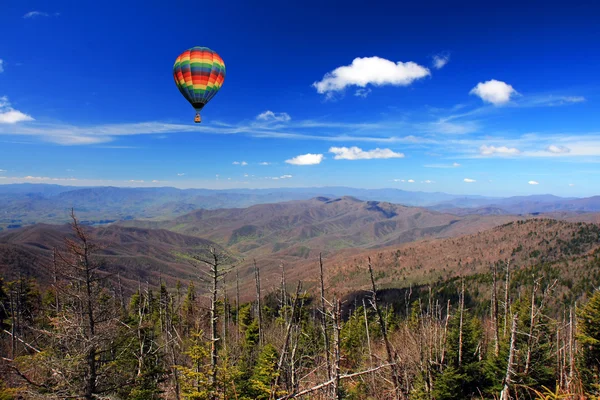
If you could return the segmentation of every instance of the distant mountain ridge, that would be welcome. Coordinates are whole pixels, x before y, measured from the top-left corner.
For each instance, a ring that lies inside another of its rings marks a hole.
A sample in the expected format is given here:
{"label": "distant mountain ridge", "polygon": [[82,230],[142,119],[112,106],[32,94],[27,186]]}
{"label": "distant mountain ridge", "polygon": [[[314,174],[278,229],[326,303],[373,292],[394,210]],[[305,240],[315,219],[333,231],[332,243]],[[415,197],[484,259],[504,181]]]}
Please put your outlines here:
{"label": "distant mountain ridge", "polygon": [[431,193],[406,191],[399,189],[361,189],[342,187],[210,190],[212,189],[178,189],[170,187],[135,188],[111,187],[82,187],[39,184],[9,184],[0,186],[0,231],[40,223],[62,224],[68,222],[70,208],[74,207],[83,224],[101,225],[129,219],[170,219],[200,209],[245,208],[253,205],[312,199],[316,197],[337,198],[351,196],[364,201],[378,201],[409,206],[428,207],[434,210],[463,216],[471,214],[484,215],[523,214],[557,212],[600,212],[600,196],[585,198],[565,198],[549,195],[523,196],[503,198],[494,197],[455,195],[438,192]]}
{"label": "distant mountain ridge", "polygon": [[446,237],[476,232],[522,218],[514,215],[476,215],[458,216],[426,209],[376,201],[363,201],[351,196],[332,198],[321,196],[314,199],[256,205],[246,208],[240,208],[209,210],[201,209],[170,220],[153,221],[149,220],[137,220],[121,221],[120,225],[151,229],[168,229],[182,234],[201,237],[215,242],[247,257],[268,257],[291,261],[321,252],[329,253],[345,248],[363,248],[380,247],[409,242],[430,237]]}

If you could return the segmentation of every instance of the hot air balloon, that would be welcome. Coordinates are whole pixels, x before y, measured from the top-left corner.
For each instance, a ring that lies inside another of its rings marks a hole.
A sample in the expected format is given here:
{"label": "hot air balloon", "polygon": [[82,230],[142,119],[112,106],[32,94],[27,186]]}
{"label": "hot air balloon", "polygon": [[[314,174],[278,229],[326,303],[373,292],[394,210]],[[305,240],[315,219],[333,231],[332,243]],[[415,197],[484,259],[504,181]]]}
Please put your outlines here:
{"label": "hot air balloon", "polygon": [[225,78],[225,65],[221,57],[214,51],[206,47],[194,47],[185,51],[178,56],[173,67],[173,75],[177,86],[182,95],[189,101],[196,111],[195,122],[201,123],[200,112],[205,105],[215,96],[222,86]]}

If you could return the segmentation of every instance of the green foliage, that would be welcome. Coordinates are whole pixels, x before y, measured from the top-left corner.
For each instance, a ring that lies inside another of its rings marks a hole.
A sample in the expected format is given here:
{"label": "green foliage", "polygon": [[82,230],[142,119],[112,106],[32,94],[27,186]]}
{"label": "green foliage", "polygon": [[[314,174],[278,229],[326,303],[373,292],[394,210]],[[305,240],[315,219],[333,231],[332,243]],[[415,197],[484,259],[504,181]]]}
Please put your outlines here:
{"label": "green foliage", "polygon": [[580,371],[585,388],[592,394],[600,397],[600,291],[596,291],[585,306],[578,310],[579,327],[579,332],[578,339],[582,345],[582,350],[579,362]]}
{"label": "green foliage", "polygon": [[271,396],[272,386],[277,375],[277,369],[278,355],[277,351],[273,345],[268,344],[263,347],[258,358],[257,362],[250,380],[250,385],[252,398],[259,400],[269,399]]}
{"label": "green foliage", "polygon": [[[465,311],[463,317],[462,340],[462,349],[460,349],[460,319],[457,311],[450,320],[447,342],[447,365],[436,379],[433,390],[433,397],[438,400],[459,398],[464,399],[479,398],[481,392],[489,385],[482,371],[482,363],[480,359],[480,345],[483,335],[480,321],[472,316],[469,312]],[[459,360],[459,352],[463,354]]]}
{"label": "green foliage", "polygon": [[210,365],[208,361],[210,351],[207,345],[202,338],[202,331],[192,332],[189,342],[188,350],[183,353],[189,357],[191,367],[183,366],[176,366],[180,373],[181,393],[184,399],[189,400],[205,400],[210,398],[213,393],[210,387],[209,381],[210,375]]}

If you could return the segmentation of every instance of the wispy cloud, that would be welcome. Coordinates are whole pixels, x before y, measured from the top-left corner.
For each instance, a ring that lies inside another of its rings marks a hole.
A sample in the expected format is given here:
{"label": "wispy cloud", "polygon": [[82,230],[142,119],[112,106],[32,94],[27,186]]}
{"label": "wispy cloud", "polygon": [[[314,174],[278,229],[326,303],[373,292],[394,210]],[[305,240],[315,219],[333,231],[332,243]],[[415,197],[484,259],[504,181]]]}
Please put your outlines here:
{"label": "wispy cloud", "polygon": [[506,146],[499,146],[501,147],[482,145],[479,149],[481,155],[487,156],[499,154],[497,155],[515,155],[520,153],[520,150],[516,148],[510,148]]}
{"label": "wispy cloud", "polygon": [[246,166],[249,164],[245,161],[234,161],[232,164],[235,165]]}
{"label": "wispy cloud", "polygon": [[463,182],[464,181],[466,183],[472,183],[476,182],[476,180],[469,178],[464,178]]}
{"label": "wispy cloud", "polygon": [[407,180],[408,183],[415,183],[415,180],[411,179]]}
{"label": "wispy cloud", "polygon": [[55,16],[55,17],[60,15],[61,14],[57,12],[51,13],[40,11],[30,11],[23,16],[23,18],[28,19],[30,19],[40,17],[48,17]]}
{"label": "wispy cloud", "polygon": [[323,154],[317,154],[307,153],[309,154],[300,155],[293,158],[285,161],[286,163],[294,165],[316,165],[321,163],[324,157]]}
{"label": "wispy cloud", "polygon": [[272,163],[266,162],[260,162],[259,165],[263,166],[267,166],[271,164]]}
{"label": "wispy cloud", "polygon": [[11,107],[11,104],[7,96],[2,96],[0,99],[0,124],[15,124],[21,122],[30,121],[35,120],[30,116],[26,114]]}
{"label": "wispy cloud", "polygon": [[441,54],[434,55],[433,58],[433,67],[436,69],[440,69],[444,67],[450,60],[450,54],[448,53],[439,53]]}
{"label": "wispy cloud", "polygon": [[287,122],[291,120],[291,118],[289,114],[284,112],[278,113],[273,112],[273,111],[268,110],[256,116],[256,120],[265,121]]}
{"label": "wispy cloud", "polygon": [[429,168],[440,168],[445,169],[452,168],[456,168],[461,166],[461,164],[455,162],[451,164],[430,164],[424,165],[424,167]]}
{"label": "wispy cloud", "polygon": [[365,151],[358,147],[354,146],[349,148],[347,147],[331,147],[328,152],[335,154],[334,159],[339,160],[379,159],[399,158],[403,158],[405,154],[395,152],[390,149],[382,149],[378,148],[371,150]]}
{"label": "wispy cloud", "polygon": [[530,185],[539,185],[539,182],[532,180],[531,180],[527,183]]}
{"label": "wispy cloud", "polygon": [[551,145],[546,148],[546,151],[556,154],[562,154],[569,153],[570,151],[570,149],[564,146]]}
{"label": "wispy cloud", "polygon": [[519,93],[510,85],[504,82],[493,79],[488,81],[478,83],[469,93],[476,95],[486,102],[496,105],[501,105],[509,102],[512,97]]}
{"label": "wispy cloud", "polygon": [[370,88],[359,88],[361,89],[357,89],[354,95],[358,97],[366,98],[372,91]]}
{"label": "wispy cloud", "polygon": [[370,84],[377,86],[389,85],[400,86],[405,86],[409,85],[415,81],[430,75],[430,71],[425,67],[413,62],[395,62],[379,57],[367,57],[363,58],[355,58],[351,64],[346,66],[341,66],[326,74],[321,81],[314,82],[313,85],[319,94],[324,94],[342,91],[349,86],[357,86],[363,88]]}
{"label": "wispy cloud", "polygon": [[0,73],[3,73],[4,71],[4,60],[0,59]]}
{"label": "wispy cloud", "polygon": [[186,174],[184,173],[177,173],[177,176],[183,176]]}

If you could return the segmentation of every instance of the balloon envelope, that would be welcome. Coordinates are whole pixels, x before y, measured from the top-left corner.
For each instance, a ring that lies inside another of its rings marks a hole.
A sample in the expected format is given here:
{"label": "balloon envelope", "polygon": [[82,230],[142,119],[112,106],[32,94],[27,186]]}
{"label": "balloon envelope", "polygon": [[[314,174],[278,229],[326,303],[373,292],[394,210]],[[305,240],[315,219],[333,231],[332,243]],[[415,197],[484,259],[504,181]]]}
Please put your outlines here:
{"label": "balloon envelope", "polygon": [[182,94],[198,112],[214,97],[222,86],[225,78],[225,65],[221,57],[214,51],[206,47],[194,47],[185,51],[178,56],[173,67],[173,74],[177,87]]}

